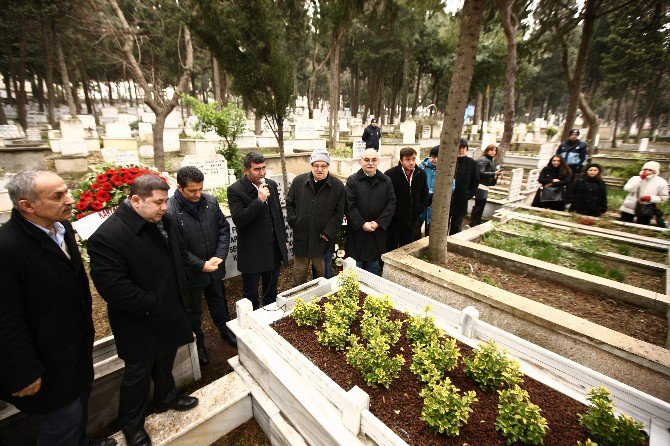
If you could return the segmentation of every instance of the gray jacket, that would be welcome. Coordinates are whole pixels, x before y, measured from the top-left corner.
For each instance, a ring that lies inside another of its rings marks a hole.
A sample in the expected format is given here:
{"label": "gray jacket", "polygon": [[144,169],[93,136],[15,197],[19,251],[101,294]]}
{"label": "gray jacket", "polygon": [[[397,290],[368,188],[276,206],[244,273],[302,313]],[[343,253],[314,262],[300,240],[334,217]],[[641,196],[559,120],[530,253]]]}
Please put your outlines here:
{"label": "gray jacket", "polygon": [[[230,226],[223,214],[217,201],[213,196],[203,193],[201,201],[198,207],[198,216],[192,215],[178,199],[175,193],[168,201],[168,213],[172,216],[180,231],[187,249],[190,263],[194,265],[189,276],[189,287],[194,289],[207,287],[212,280],[222,280],[225,275],[225,260],[228,254],[230,242]],[[209,273],[202,272],[202,266],[212,257],[218,257],[224,260],[216,271]]]}

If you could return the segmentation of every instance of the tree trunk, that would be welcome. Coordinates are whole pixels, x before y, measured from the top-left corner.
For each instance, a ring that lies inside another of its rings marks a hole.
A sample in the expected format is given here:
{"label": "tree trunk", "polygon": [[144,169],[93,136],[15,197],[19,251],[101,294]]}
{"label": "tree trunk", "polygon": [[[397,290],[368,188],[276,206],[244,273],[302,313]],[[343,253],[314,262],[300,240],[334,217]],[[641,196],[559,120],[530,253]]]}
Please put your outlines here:
{"label": "tree trunk", "polygon": [[487,84],[483,100],[483,109],[482,118],[483,120],[488,122],[489,120],[490,106],[490,96],[491,98],[490,91],[490,86],[488,85]]}
{"label": "tree trunk", "polygon": [[286,165],[285,151],[284,147],[283,124],[284,120],[281,118],[277,120],[277,137],[279,144],[280,160],[284,185],[283,190],[285,199],[287,196],[289,187],[287,170]]}
{"label": "tree trunk", "polygon": [[18,88],[16,96],[16,102],[17,116],[19,123],[25,131],[27,128],[27,112],[26,108],[27,102],[27,98],[25,86],[26,78],[26,32],[22,17],[19,18],[18,29],[19,27],[19,49],[18,70],[15,74],[18,84]]}
{"label": "tree trunk", "polygon": [[358,69],[354,69],[354,73],[352,75],[352,85],[351,100],[351,104],[350,108],[351,108],[352,117],[356,118],[358,115],[358,111],[360,104],[359,100],[360,96],[360,75]]}
{"label": "tree trunk", "polygon": [[617,146],[617,133],[621,107],[623,100],[623,96],[622,96],[617,99],[617,101],[615,113],[613,129],[612,133],[612,137],[611,148],[616,148]]}
{"label": "tree trunk", "polygon": [[4,110],[4,108],[3,102],[0,98],[0,125],[8,125],[8,121]]}
{"label": "tree trunk", "polygon": [[77,40],[75,47],[79,64],[78,65],[78,69],[81,77],[87,111],[88,114],[96,116],[96,122],[97,118],[95,111],[91,93],[90,90],[90,83],[87,70],[87,65],[85,57],[83,52],[81,48],[81,43]]}
{"label": "tree trunk", "polygon": [[440,167],[436,173],[432,216],[428,250],[428,256],[434,261],[446,261],[447,251],[447,239],[449,231],[449,213],[451,201],[451,186],[454,176],[457,158],[456,148],[460,137],[471,83],[482,24],[484,7],[487,2],[483,0],[465,0],[463,6],[458,43],[454,65],[460,69],[453,71],[444,117],[442,133],[440,139],[440,152],[445,155],[440,156]]}
{"label": "tree trunk", "polygon": [[595,28],[596,14],[599,0],[585,0],[581,40],[575,64],[574,71],[571,76],[567,58],[567,43],[564,43],[563,52],[563,67],[569,91],[569,97],[564,128],[563,129],[562,140],[567,139],[570,131],[574,126],[579,99],[581,91],[589,53]]}
{"label": "tree trunk", "polygon": [[104,96],[103,92],[102,85],[98,79],[96,82],[96,83],[98,91],[100,98],[100,102],[101,106],[104,106]]}
{"label": "tree trunk", "polygon": [[220,105],[223,97],[222,93],[220,73],[220,69],[218,61],[214,55],[210,53],[211,54],[212,72],[213,81],[214,97],[215,101]]}
{"label": "tree trunk", "polygon": [[52,30],[52,37],[54,42],[59,69],[61,76],[64,96],[68,106],[71,118],[76,118],[77,114],[77,109],[72,95],[70,81],[68,72],[62,48],[59,33],[55,23],[53,20],[51,24]]}
{"label": "tree trunk", "polygon": [[[14,101],[12,90],[12,77],[11,70],[7,69],[10,71],[3,71],[3,82],[5,86],[6,90],[7,98],[7,103],[13,103]],[[8,61],[11,60],[9,53],[7,56]],[[7,47],[9,44],[7,41]]]}
{"label": "tree trunk", "polygon": [[582,93],[580,96],[580,100],[579,105],[585,120],[588,123],[589,127],[586,140],[588,152],[588,159],[591,159],[592,155],[597,152],[594,150],[596,149],[594,144],[596,135],[598,132],[598,119],[596,113],[592,109],[588,103],[584,94]]}
{"label": "tree trunk", "polygon": [[634,97],[631,103],[626,107],[625,112],[625,134],[623,140],[624,144],[629,142],[631,126],[632,126],[637,108],[638,101],[640,89],[639,83],[635,89]]}
{"label": "tree trunk", "polygon": [[43,113],[45,109],[45,105],[44,86],[43,79],[42,77],[38,75],[37,77],[36,84],[36,91],[37,95],[36,95],[38,102],[38,112]]}
{"label": "tree trunk", "polygon": [[419,101],[419,94],[421,87],[421,83],[422,71],[421,66],[419,66],[417,74],[416,82],[415,87],[413,103],[412,107],[411,114],[412,117],[416,115],[417,110]]}
{"label": "tree trunk", "polygon": [[330,67],[329,88],[330,92],[329,105],[329,146],[331,150],[335,149],[338,138],[338,122],[339,100],[338,96],[340,79],[340,67],[339,69],[340,60],[341,38],[339,29],[336,28],[331,31],[331,56]]}
{"label": "tree trunk", "polygon": [[483,95],[481,91],[477,91],[476,95],[475,108],[473,120],[473,124],[479,126],[479,128],[481,128],[483,100]]}
{"label": "tree trunk", "polygon": [[400,123],[404,122],[406,119],[406,114],[408,94],[409,82],[410,56],[410,50],[409,45],[406,45],[403,50],[403,61],[402,80],[402,84],[400,90]]}
{"label": "tree trunk", "polygon": [[524,122],[529,123],[534,120],[533,116],[534,102],[535,96],[534,92],[532,92],[530,97],[526,111],[526,118]]}
{"label": "tree trunk", "polygon": [[108,99],[110,106],[113,105],[113,95],[111,81],[109,74],[106,73],[106,81],[108,95]]}
{"label": "tree trunk", "polygon": [[82,113],[81,108],[81,103],[79,99],[78,92],[78,82],[74,76],[73,72],[71,91],[72,98],[75,105],[75,110],[76,108],[77,115]]}
{"label": "tree trunk", "polygon": [[512,139],[515,120],[515,82],[518,69],[517,62],[517,40],[516,36],[518,25],[518,20],[512,9],[515,0],[495,0],[500,12],[507,41],[507,53],[506,70],[504,86],[504,128],[501,142],[499,145],[496,157],[499,161],[503,159]]}
{"label": "tree trunk", "polygon": [[255,135],[261,135],[262,133],[262,116],[255,113],[254,114],[254,118],[255,116],[254,123],[254,131]]}
{"label": "tree trunk", "polygon": [[156,121],[153,130],[154,162],[155,166],[161,172],[165,170],[164,136],[165,121],[168,115],[172,110],[167,110],[166,108],[155,111]]}

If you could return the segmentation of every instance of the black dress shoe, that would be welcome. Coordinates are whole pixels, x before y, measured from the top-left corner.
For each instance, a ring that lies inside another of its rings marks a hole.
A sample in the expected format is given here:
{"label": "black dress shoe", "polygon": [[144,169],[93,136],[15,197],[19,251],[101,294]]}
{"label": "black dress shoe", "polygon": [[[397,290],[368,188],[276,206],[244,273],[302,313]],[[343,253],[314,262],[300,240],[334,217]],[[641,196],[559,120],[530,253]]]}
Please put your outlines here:
{"label": "black dress shoe", "polygon": [[111,437],[109,438],[88,439],[88,445],[91,446],[115,446],[117,445],[117,441]]}
{"label": "black dress shoe", "polygon": [[232,331],[228,330],[226,330],[221,333],[221,338],[226,342],[232,346],[237,348],[237,340],[235,335]]}
{"label": "black dress shoe", "polygon": [[182,396],[175,399],[171,402],[166,404],[156,404],[156,413],[162,413],[170,409],[178,411],[187,411],[197,406],[199,402],[197,398],[188,396]]}
{"label": "black dress shoe", "polygon": [[151,446],[152,444],[151,440],[148,434],[144,429],[145,428],[141,428],[133,433],[126,433],[126,431],[123,431],[126,440],[127,446]]}
{"label": "black dress shoe", "polygon": [[198,344],[197,347],[198,357],[200,365],[206,365],[210,363],[209,356],[208,358],[208,353],[204,345],[205,344]]}

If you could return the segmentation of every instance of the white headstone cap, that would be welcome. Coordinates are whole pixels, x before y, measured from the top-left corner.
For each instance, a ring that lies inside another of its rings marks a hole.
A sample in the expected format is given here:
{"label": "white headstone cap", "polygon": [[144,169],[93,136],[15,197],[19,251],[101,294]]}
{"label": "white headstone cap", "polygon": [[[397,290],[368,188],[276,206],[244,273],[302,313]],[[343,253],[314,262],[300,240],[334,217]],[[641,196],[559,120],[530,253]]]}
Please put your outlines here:
{"label": "white headstone cap", "polygon": [[312,153],[310,157],[310,165],[314,163],[319,161],[327,163],[329,165],[331,161],[327,149],[317,149],[312,152]]}

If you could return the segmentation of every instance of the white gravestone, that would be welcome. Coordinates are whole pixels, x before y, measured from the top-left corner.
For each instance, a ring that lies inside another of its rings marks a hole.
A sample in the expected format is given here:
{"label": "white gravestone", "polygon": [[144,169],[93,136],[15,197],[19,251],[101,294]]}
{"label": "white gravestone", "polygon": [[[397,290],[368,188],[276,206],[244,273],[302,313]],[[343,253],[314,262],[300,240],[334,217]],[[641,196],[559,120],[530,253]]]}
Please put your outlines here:
{"label": "white gravestone", "polygon": [[186,155],[181,164],[182,167],[187,166],[192,166],[196,167],[203,172],[205,178],[204,181],[203,188],[208,190],[229,185],[228,184],[227,165],[225,158],[221,155],[216,154],[214,155]]}
{"label": "white gravestone", "polygon": [[91,115],[77,115],[77,116],[82,123],[83,127],[86,129],[96,129],[95,117]]}
{"label": "white gravestone", "polygon": [[26,131],[26,139],[29,141],[41,141],[41,132],[39,128],[31,127],[29,127]]}
{"label": "white gravestone", "polygon": [[295,139],[315,139],[319,137],[316,127],[315,123],[311,120],[308,119],[306,120],[297,121],[295,125]]}
{"label": "white gravestone", "polygon": [[121,138],[128,139],[132,138],[130,126],[126,123],[120,122],[114,122],[105,124],[106,137],[111,138]]}
{"label": "white gravestone", "polygon": [[88,148],[85,139],[85,132],[81,120],[74,118],[76,119],[64,119],[60,121],[61,134],[62,136],[60,143],[61,152],[63,156],[72,155],[79,155],[84,156],[88,155]]}
{"label": "white gravestone", "polygon": [[552,143],[543,143],[540,148],[537,165],[538,168],[542,168],[546,166],[551,158],[556,152],[557,146]]}
{"label": "white gravestone", "polygon": [[163,144],[164,152],[179,152],[180,148],[180,144],[179,137],[181,129],[177,128],[171,128],[165,127],[163,134]]}
{"label": "white gravestone", "polygon": [[400,130],[403,135],[403,144],[415,144],[416,126],[416,122],[412,120],[408,120],[400,124]]}
{"label": "white gravestone", "polygon": [[154,156],[154,149],[152,145],[143,145],[139,147],[139,153],[141,157],[146,158],[153,158]]}
{"label": "white gravestone", "polygon": [[537,190],[539,186],[539,176],[541,169],[531,169],[528,173],[527,177],[526,188],[526,192],[533,192]]}
{"label": "white gravestone", "polygon": [[16,125],[10,125],[0,125],[0,137],[4,139],[16,139],[21,137],[21,133]]}
{"label": "white gravestone", "polygon": [[118,120],[119,114],[118,110],[114,107],[102,107],[101,109],[101,113],[102,117],[107,119],[107,122],[112,122]]}
{"label": "white gravestone", "polygon": [[115,149],[103,148],[101,152],[103,159],[106,163],[110,163],[122,166],[129,165],[140,165],[138,154],[136,151],[120,150]]}
{"label": "white gravestone", "polygon": [[153,135],[153,127],[151,123],[143,122],[139,122],[138,125],[138,133],[141,139],[146,135]]}
{"label": "white gravestone", "polygon": [[508,200],[513,201],[518,200],[521,196],[521,190],[523,181],[524,169],[522,168],[517,168],[512,170],[511,175],[510,184],[508,194]]}
{"label": "white gravestone", "polygon": [[420,136],[424,139],[429,139],[431,136],[431,126],[427,125],[424,125],[422,128],[422,136]]}
{"label": "white gravestone", "polygon": [[641,139],[640,139],[638,151],[641,152],[645,152],[648,150],[649,138],[643,138]]}
{"label": "white gravestone", "polygon": [[364,151],[366,147],[366,145],[365,141],[359,140],[355,140],[357,141],[353,141],[353,154],[352,159],[356,160],[360,160]]}
{"label": "white gravestone", "polygon": [[141,118],[142,122],[153,124],[155,124],[156,120],[156,115],[152,112],[141,113]]}
{"label": "white gravestone", "polygon": [[594,140],[594,147],[599,147],[600,138],[600,134],[596,134]]}

